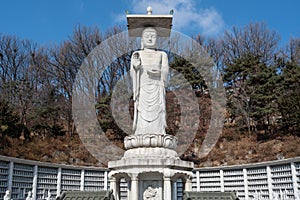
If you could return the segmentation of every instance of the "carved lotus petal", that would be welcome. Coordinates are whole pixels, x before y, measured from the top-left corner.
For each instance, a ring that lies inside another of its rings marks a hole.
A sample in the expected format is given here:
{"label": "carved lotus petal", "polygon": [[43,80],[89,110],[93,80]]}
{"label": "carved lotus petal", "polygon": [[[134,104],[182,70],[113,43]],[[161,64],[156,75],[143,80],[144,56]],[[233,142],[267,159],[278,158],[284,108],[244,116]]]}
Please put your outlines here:
{"label": "carved lotus petal", "polygon": [[151,137],[147,135],[145,135],[142,139],[142,143],[144,147],[151,147]]}
{"label": "carved lotus petal", "polygon": [[159,135],[155,136],[156,135],[152,135],[150,138],[151,142],[151,146],[156,147],[157,147],[159,142],[158,143],[159,137]]}
{"label": "carved lotus petal", "polygon": [[131,141],[132,148],[136,148],[140,146],[139,143],[139,142],[138,138],[135,137],[129,141]]}
{"label": "carved lotus petal", "polygon": [[163,146],[167,148],[171,148],[171,149],[176,147],[176,141],[175,137],[168,135],[167,134],[164,138],[164,144]]}
{"label": "carved lotus petal", "polygon": [[162,147],[170,149],[175,149],[177,145],[177,139],[176,137],[171,135],[155,134],[147,134],[143,135],[135,135],[127,136],[124,141],[124,145],[126,149],[138,148],[143,147]]}

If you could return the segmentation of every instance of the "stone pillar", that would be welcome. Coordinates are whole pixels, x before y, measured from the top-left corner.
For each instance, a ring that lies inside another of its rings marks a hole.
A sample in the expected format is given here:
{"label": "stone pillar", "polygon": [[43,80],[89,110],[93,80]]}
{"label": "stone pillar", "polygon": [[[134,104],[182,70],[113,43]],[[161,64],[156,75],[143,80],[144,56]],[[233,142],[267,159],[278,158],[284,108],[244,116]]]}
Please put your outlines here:
{"label": "stone pillar", "polygon": [[299,192],[298,188],[299,184],[297,180],[297,174],[296,165],[293,161],[291,164],[291,170],[292,178],[293,186],[295,200],[298,196]]}
{"label": "stone pillar", "polygon": [[172,189],[171,178],[169,177],[165,177],[165,175],[163,179],[164,181],[163,189],[164,193],[163,191],[164,195],[164,200],[172,200]]}
{"label": "stone pillar", "polygon": [[131,199],[131,195],[130,197],[131,193],[131,182],[130,178],[126,178],[127,186],[127,199],[130,200]]}
{"label": "stone pillar", "polygon": [[138,174],[132,174],[131,177],[131,187],[130,196],[130,200],[138,200],[139,196],[139,185]]}
{"label": "stone pillar", "polygon": [[9,164],[8,177],[8,183],[7,187],[9,188],[6,188],[12,192],[13,181],[13,177],[14,163],[12,160]]}
{"label": "stone pillar", "polygon": [[32,190],[32,199],[37,199],[37,189],[38,173],[38,167],[36,164],[34,167],[34,171],[33,175],[34,175],[33,179]]}
{"label": "stone pillar", "polygon": [[120,200],[117,198],[118,191],[117,190],[117,181],[115,177],[111,176],[110,179],[110,189],[113,190],[113,194],[116,200]]}
{"label": "stone pillar", "polygon": [[57,181],[57,196],[56,194],[57,197],[61,195],[61,186],[62,172],[62,168],[58,168]]}
{"label": "stone pillar", "polygon": [[176,180],[174,180],[172,181],[173,189],[173,193],[172,191],[173,197],[172,199],[177,200],[177,184]]}
{"label": "stone pillar", "polygon": [[115,192],[114,196],[116,200],[120,200],[120,179],[118,178],[116,178],[116,189],[115,187],[116,193]]}
{"label": "stone pillar", "polygon": [[81,176],[80,187],[80,191],[83,191],[84,189],[84,181],[85,175],[85,171],[83,168],[81,171]]}
{"label": "stone pillar", "polygon": [[224,192],[225,191],[224,182],[224,173],[222,169],[220,169],[220,186],[221,192]]}
{"label": "stone pillar", "polygon": [[192,182],[190,177],[189,176],[186,180],[185,185],[185,191],[192,191]]}
{"label": "stone pillar", "polygon": [[198,193],[200,190],[200,173],[197,169],[196,173],[196,177],[197,185],[196,183]]}
{"label": "stone pillar", "polygon": [[267,177],[268,187],[269,199],[272,199],[273,197],[272,182],[272,177],[271,170],[270,166],[267,166],[266,169],[267,173]]}
{"label": "stone pillar", "polygon": [[245,199],[248,199],[249,198],[248,187],[248,180],[247,169],[245,168],[243,168],[243,172],[244,186],[245,195]]}
{"label": "stone pillar", "polygon": [[106,170],[104,173],[104,190],[108,190],[108,173]]}

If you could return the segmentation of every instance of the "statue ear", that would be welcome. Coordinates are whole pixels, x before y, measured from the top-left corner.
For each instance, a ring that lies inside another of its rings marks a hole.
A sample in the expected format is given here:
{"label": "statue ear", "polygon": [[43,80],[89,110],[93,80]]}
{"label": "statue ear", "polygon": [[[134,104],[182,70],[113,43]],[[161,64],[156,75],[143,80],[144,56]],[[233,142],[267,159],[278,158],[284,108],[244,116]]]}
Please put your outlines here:
{"label": "statue ear", "polygon": [[142,37],[141,40],[141,49],[144,49],[144,42]]}

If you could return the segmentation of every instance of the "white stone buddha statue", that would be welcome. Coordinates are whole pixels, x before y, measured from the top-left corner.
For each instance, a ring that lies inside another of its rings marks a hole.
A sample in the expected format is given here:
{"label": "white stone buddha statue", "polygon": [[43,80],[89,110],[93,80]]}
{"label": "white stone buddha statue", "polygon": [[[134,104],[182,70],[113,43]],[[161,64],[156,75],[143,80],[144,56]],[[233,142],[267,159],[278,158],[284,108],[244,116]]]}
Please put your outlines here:
{"label": "white stone buddha statue", "polygon": [[165,52],[157,50],[156,42],[157,40],[157,33],[155,29],[151,27],[143,29],[141,41],[142,45],[141,50],[134,52],[131,59],[131,66],[130,73],[133,83],[133,99],[135,103],[133,129],[134,134],[138,135],[149,134],[166,134],[165,130],[166,126],[166,114],[165,91],[165,84],[167,77],[169,68],[167,55]]}

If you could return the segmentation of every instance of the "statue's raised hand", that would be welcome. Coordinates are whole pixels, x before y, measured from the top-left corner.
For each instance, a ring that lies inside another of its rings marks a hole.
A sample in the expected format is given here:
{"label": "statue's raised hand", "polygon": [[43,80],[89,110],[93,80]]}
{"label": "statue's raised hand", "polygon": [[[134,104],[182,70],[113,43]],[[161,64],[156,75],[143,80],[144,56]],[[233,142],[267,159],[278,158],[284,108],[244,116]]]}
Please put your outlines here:
{"label": "statue's raised hand", "polygon": [[139,69],[141,65],[141,61],[140,54],[137,52],[135,52],[132,57],[131,62],[134,68],[137,70]]}

